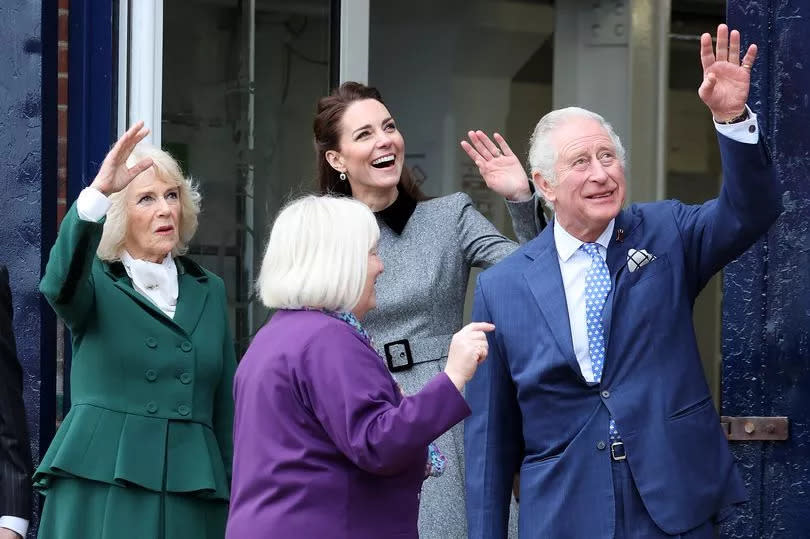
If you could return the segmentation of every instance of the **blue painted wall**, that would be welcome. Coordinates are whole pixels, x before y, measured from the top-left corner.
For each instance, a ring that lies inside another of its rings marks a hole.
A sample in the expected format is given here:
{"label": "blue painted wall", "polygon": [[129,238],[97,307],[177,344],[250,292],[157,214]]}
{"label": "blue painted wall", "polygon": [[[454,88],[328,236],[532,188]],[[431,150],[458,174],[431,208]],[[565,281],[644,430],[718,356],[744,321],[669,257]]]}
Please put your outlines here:
{"label": "blue painted wall", "polygon": [[[69,45],[68,136],[67,207],[71,206],[82,190],[91,183],[114,140],[116,119],[114,115],[113,106],[115,96],[115,38],[114,23],[117,15],[114,11],[112,2],[99,2],[95,0],[71,0],[69,15]],[[67,415],[71,402],[69,382],[72,362],[71,336],[66,330],[64,346],[64,373],[63,414]]]}
{"label": "blue painted wall", "polygon": [[761,132],[767,139],[784,190],[785,213],[760,243],[726,270],[723,316],[723,413],[727,415],[788,415],[791,423],[789,441],[732,443],[751,493],[751,500],[738,520],[723,527],[723,536],[746,538],[810,538],[810,328],[810,122],[810,55],[807,38],[810,33],[810,1],[769,0],[765,1],[728,0],[728,23],[742,32],[745,41],[758,43],[759,55],[752,73],[753,89],[750,104],[759,115]]}

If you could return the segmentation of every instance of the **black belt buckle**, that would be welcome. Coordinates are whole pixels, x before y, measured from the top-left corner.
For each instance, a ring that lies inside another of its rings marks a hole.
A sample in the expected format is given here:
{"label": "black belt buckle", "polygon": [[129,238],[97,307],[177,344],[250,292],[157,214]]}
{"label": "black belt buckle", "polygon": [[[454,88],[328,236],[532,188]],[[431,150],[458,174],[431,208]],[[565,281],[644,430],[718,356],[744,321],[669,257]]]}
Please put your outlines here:
{"label": "black belt buckle", "polygon": [[621,461],[626,460],[627,456],[625,450],[624,442],[618,441],[612,443],[610,448],[611,450],[611,456],[614,461]]}
{"label": "black belt buckle", "polygon": [[402,340],[393,341],[384,345],[386,360],[388,367],[391,372],[398,372],[407,370],[413,367],[413,359],[409,342],[406,338]]}

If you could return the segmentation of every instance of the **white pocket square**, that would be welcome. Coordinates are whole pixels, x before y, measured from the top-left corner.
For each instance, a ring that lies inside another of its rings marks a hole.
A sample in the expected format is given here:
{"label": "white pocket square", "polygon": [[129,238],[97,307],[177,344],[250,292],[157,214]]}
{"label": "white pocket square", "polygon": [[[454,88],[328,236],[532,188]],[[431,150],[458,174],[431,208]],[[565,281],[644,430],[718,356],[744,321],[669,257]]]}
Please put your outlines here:
{"label": "white pocket square", "polygon": [[639,250],[630,248],[628,251],[627,256],[627,264],[629,272],[633,272],[652,261],[656,259],[656,256],[649,253],[643,249]]}

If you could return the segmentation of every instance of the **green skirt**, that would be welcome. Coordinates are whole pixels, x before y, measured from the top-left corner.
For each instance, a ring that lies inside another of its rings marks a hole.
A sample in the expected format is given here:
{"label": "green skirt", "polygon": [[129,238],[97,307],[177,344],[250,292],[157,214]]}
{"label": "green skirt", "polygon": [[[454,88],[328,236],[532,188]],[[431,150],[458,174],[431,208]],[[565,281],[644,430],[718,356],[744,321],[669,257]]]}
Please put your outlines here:
{"label": "green skirt", "polygon": [[150,491],[136,486],[128,487],[72,477],[52,477],[46,494],[38,536],[43,539],[224,539],[228,505],[224,500],[208,500],[190,495]]}

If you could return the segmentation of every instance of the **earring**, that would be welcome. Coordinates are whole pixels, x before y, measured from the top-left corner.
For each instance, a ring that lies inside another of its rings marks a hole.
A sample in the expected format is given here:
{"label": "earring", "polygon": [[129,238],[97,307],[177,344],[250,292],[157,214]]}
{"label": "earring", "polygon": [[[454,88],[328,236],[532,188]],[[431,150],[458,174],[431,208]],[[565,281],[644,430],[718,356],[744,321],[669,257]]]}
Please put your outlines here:
{"label": "earring", "polygon": [[341,172],[339,175],[340,182],[341,181],[345,181],[347,180],[347,176],[345,172]]}

